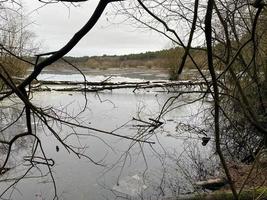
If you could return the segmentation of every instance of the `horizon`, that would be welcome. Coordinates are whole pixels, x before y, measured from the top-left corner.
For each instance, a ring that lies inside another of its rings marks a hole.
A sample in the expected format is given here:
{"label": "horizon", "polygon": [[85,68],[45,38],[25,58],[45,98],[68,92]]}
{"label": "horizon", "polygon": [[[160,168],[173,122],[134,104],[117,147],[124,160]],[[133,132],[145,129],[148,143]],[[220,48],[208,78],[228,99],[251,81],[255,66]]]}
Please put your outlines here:
{"label": "horizon", "polygon": [[[96,25],[67,55],[68,56],[78,57],[89,56],[116,55],[138,54],[150,51],[159,51],[171,47],[170,41],[154,31],[135,28],[129,24],[120,22],[123,20],[122,16],[112,17],[113,7],[110,6],[106,8],[105,15],[101,17],[99,21]],[[24,0],[22,1],[25,6],[26,15],[30,20],[30,29],[36,36],[36,40],[42,44],[42,47],[39,52],[43,52],[56,51],[64,46],[68,41],[87,21],[91,15],[97,1],[93,0],[88,2],[80,3],[78,7],[72,6],[68,7],[62,3],[50,4],[44,5],[38,1],[31,2]],[[53,13],[57,13],[55,17]]]}

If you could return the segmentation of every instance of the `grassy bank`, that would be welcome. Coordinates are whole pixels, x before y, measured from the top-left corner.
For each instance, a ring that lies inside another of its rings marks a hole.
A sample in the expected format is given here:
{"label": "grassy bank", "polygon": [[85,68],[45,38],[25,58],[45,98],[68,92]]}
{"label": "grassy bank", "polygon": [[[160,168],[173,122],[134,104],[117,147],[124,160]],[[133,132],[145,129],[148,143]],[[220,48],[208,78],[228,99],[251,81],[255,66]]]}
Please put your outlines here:
{"label": "grassy bank", "polygon": [[[232,200],[234,199],[232,193],[229,191],[218,191],[218,192],[196,195],[195,196],[193,195],[190,197],[178,197],[171,200]],[[267,187],[261,187],[257,189],[253,189],[245,190],[240,194],[240,199],[238,200],[266,200],[267,198]]]}
{"label": "grassy bank", "polygon": [[[267,198],[267,188],[263,187],[265,188],[254,189],[248,190],[243,191],[240,195],[240,200],[251,200],[255,199],[260,200],[266,200]],[[211,197],[205,197],[205,199],[214,200],[232,200],[233,198],[233,196],[231,192],[229,191],[227,192],[218,192],[211,195],[209,196]]]}

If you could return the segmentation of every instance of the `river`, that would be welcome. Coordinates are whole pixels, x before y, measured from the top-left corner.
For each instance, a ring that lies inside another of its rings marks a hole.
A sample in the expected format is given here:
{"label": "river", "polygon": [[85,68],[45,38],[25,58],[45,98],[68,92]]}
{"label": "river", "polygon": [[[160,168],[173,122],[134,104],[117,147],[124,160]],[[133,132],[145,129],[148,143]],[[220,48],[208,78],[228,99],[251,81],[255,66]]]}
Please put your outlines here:
{"label": "river", "polygon": [[[80,92],[36,92],[31,97],[34,104],[48,110],[53,108],[53,114],[56,114],[59,118],[73,122],[77,120],[80,124],[126,136],[133,137],[137,134],[146,134],[147,140],[155,142],[155,144],[137,143],[127,139],[116,137],[102,133],[72,126],[65,126],[52,120],[48,122],[58,134],[69,145],[81,153],[91,158],[78,157],[73,153],[68,151],[58,142],[50,131],[36,118],[35,124],[37,128],[36,133],[41,140],[46,157],[55,160],[55,165],[51,168],[56,184],[56,189],[59,199],[65,200],[126,199],[161,199],[191,189],[189,178],[183,175],[195,173],[191,162],[183,158],[194,151],[201,151],[205,156],[210,151],[210,147],[201,145],[201,135],[194,135],[178,128],[180,123],[189,124],[200,127],[205,127],[202,123],[205,114],[204,110],[210,106],[209,102],[198,101],[192,102],[199,96],[195,94],[184,94],[175,99],[159,120],[164,123],[153,132],[142,132],[146,127],[144,123],[133,118],[151,122],[150,118],[156,119],[166,101],[177,94],[173,93],[159,92],[152,90],[145,90],[133,92],[132,89],[122,89],[120,90],[84,94]],[[46,166],[39,165],[32,169],[29,174],[4,195],[4,197],[18,200],[53,199],[54,195],[54,188],[51,177]],[[19,140],[8,166],[13,168],[2,176],[1,180],[11,179],[22,175],[27,168],[24,158],[32,152],[31,140]],[[4,112],[8,117],[1,116],[3,120],[1,126],[8,124],[10,120],[17,116],[21,108],[18,100],[14,99],[7,103]],[[51,74],[45,73],[38,78],[48,80],[79,80],[81,76],[74,74],[70,76],[65,74]],[[26,127],[22,118],[10,129],[3,134],[15,133]],[[139,81],[140,79],[131,77],[115,76],[112,81]],[[89,81],[103,80],[107,77],[96,75],[87,77]],[[1,192],[13,182],[5,181],[1,183]],[[94,160],[104,166],[94,164],[90,159]],[[44,177],[35,177],[40,175]],[[13,108],[10,108],[11,103]]]}

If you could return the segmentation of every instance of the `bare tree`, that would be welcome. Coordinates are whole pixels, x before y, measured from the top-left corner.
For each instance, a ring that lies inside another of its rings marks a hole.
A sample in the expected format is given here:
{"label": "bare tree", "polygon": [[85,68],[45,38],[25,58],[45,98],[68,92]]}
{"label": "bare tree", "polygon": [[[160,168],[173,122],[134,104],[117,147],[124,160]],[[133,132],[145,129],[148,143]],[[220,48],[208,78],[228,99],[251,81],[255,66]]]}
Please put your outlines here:
{"label": "bare tree", "polygon": [[[265,39],[261,36],[267,32],[264,26],[266,15],[263,11],[266,4],[262,1],[248,2],[250,1],[219,1],[211,0],[207,3],[202,1],[141,1],[137,0],[130,3],[122,2],[117,14],[126,15],[126,20],[135,21],[135,25],[139,27],[152,29],[166,37],[180,48],[184,49],[184,53],[180,56],[180,60],[177,60],[176,69],[177,76],[183,72],[185,60],[190,59],[195,68],[198,70],[200,76],[207,84],[207,92],[212,95],[214,102],[214,106],[210,113],[214,119],[213,127],[214,131],[215,146],[215,150],[219,157],[235,199],[238,199],[238,193],[231,176],[228,166],[229,159],[236,159],[253,161],[260,152],[262,148],[266,148],[266,91],[266,62]],[[193,50],[197,50],[202,57],[201,51],[206,54],[206,62],[199,64],[192,55]],[[209,74],[204,73],[205,68],[209,70]]]}
{"label": "bare tree", "polygon": [[[242,186],[238,192],[229,170],[228,155],[241,158],[249,156],[256,162],[260,151],[266,147],[267,132],[266,127],[266,48],[264,35],[267,31],[263,28],[259,28],[259,25],[265,23],[265,16],[263,12],[265,4],[262,0],[253,2],[243,1],[220,1],[210,0],[206,2],[196,0],[183,2],[178,0],[172,1],[166,0],[162,1],[150,0],[144,1],[139,0],[135,1],[124,1],[113,5],[119,8],[118,13],[126,15],[128,20],[135,20],[137,26],[146,27],[156,31],[168,38],[176,45],[181,47],[184,51],[176,66],[177,78],[182,73],[187,59],[191,61],[206,85],[205,91],[200,91],[201,95],[198,100],[205,99],[209,94],[213,99],[214,106],[210,111],[213,121],[212,126],[215,151],[219,158],[232,191],[234,199],[238,199],[243,188]],[[42,142],[38,136],[35,121],[41,123],[60,143],[63,148],[79,157],[85,157],[97,165],[101,164],[69,145],[53,128],[50,121],[69,127],[77,127],[126,139],[132,141],[130,148],[136,144],[143,143],[154,144],[149,140],[152,132],[162,124],[161,119],[171,109],[170,105],[181,95],[180,93],[169,99],[163,107],[158,117],[148,122],[149,126],[133,136],[120,135],[113,131],[102,130],[81,123],[74,117],[62,117],[54,109],[45,109],[34,104],[31,100],[31,88],[34,81],[37,77],[46,67],[63,58],[95,25],[109,3],[120,0],[100,0],[89,20],[62,48],[57,51],[38,55],[35,62],[28,61],[18,52],[14,52],[4,44],[0,44],[4,53],[34,67],[32,73],[19,83],[15,83],[8,69],[8,63],[0,62],[1,71],[0,76],[5,91],[1,93],[0,102],[13,96],[17,97],[23,106],[17,119],[25,119],[26,132],[18,132],[8,139],[4,137],[0,142],[5,148],[5,158],[1,164],[1,171],[6,170],[12,149],[16,141],[26,137],[33,138],[31,155],[25,158],[31,164],[25,174],[16,180],[14,184],[26,176],[28,172],[38,164],[46,165],[54,184],[55,198],[57,198],[57,189],[51,168],[54,160],[47,158],[42,146]],[[192,55],[193,49],[203,53],[207,57],[203,63],[198,63]],[[12,120],[9,124],[0,131],[3,132],[12,127],[16,120]],[[233,156],[233,151],[240,148],[242,153]],[[62,2],[80,2],[83,0],[62,0]],[[41,151],[41,156],[36,155],[37,150]],[[47,56],[43,59],[38,59],[43,56]],[[16,1],[11,1],[19,6]],[[208,69],[208,74],[203,71]],[[3,193],[7,192],[9,186]],[[21,45],[18,46],[21,51]]]}
{"label": "bare tree", "polygon": [[[39,169],[38,165],[42,165],[46,166],[54,186],[54,199],[58,198],[56,182],[52,172],[53,160],[47,157],[42,145],[38,132],[40,124],[54,136],[62,146],[65,149],[70,153],[72,153],[78,157],[83,157],[88,159],[93,163],[97,165],[102,165],[101,161],[96,161],[84,154],[77,148],[67,143],[67,138],[74,134],[79,137],[79,133],[75,132],[75,127],[117,137],[126,139],[132,141],[134,146],[138,142],[151,144],[155,143],[148,141],[149,137],[146,135],[138,135],[133,136],[121,135],[114,130],[110,131],[102,130],[92,127],[77,120],[77,116],[73,117],[63,111],[59,112],[53,108],[47,109],[37,106],[31,99],[32,92],[31,90],[32,84],[43,69],[65,56],[95,25],[109,3],[117,1],[118,0],[101,0],[86,24],[58,51],[37,55],[35,62],[33,62],[26,57],[27,49],[24,43],[29,37],[28,32],[26,33],[24,27],[16,24],[22,22],[19,20],[11,21],[7,18],[2,24],[1,31],[6,37],[1,38],[1,46],[0,75],[2,91],[1,92],[0,101],[3,102],[10,98],[15,98],[20,100],[16,103],[21,106],[17,109],[20,114],[14,118],[6,118],[7,124],[1,128],[1,138],[0,140],[1,146],[4,150],[4,157],[1,161],[0,172],[4,173],[10,169],[8,165],[13,150],[19,141],[25,138],[29,139],[28,143],[32,150],[30,154],[24,157],[24,161],[29,163],[28,167],[25,173],[16,178],[5,190],[1,192],[1,197],[21,180],[27,176],[31,170],[35,168]],[[21,81],[15,81],[13,77],[14,73],[9,70],[11,67],[10,62],[6,62],[6,56],[12,61],[18,60],[26,65],[31,65],[34,69],[26,78]],[[13,4],[12,11],[10,17],[14,15],[19,16],[19,10],[22,6],[16,1],[5,1],[0,3],[3,13],[2,17],[6,17],[10,9],[6,4],[10,3]],[[60,126],[72,127],[73,132],[66,136],[61,135],[54,129],[53,124],[60,124]],[[15,129],[17,120],[24,120],[24,129]],[[4,106],[1,109],[1,115],[8,115],[5,111]],[[78,70],[80,70],[67,61],[65,62]],[[87,103],[87,98],[85,93],[85,108]],[[73,0],[68,2],[81,2]],[[40,59],[43,55],[48,57]],[[56,147],[57,151],[62,147]],[[43,2],[47,4],[52,2]]]}

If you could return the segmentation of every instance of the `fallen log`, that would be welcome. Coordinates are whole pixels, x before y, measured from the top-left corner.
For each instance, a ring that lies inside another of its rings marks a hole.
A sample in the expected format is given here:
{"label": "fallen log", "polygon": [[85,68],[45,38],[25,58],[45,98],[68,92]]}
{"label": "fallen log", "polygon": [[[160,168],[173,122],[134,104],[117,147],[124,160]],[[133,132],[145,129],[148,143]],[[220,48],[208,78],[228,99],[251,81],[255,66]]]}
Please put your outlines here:
{"label": "fallen log", "polygon": [[137,91],[135,90],[140,90],[156,88],[163,88],[165,92],[176,92],[178,91],[182,93],[206,93],[206,91],[192,91],[178,90],[174,89],[178,86],[167,85],[155,84],[152,84],[148,85],[124,85],[104,86],[97,86],[89,87],[91,86],[83,87],[76,86],[72,87],[54,87],[56,88],[51,87],[47,87],[47,86],[32,88],[32,91],[62,91],[85,92],[95,92],[107,90],[126,89],[133,89],[133,92]]}
{"label": "fallen log", "polygon": [[224,178],[213,178],[215,179],[210,179],[203,181],[199,181],[195,183],[196,186],[201,187],[204,189],[212,190],[213,191],[218,190],[227,185],[228,183],[228,181]]}
{"label": "fallen log", "polygon": [[[79,91],[94,92],[106,90],[125,89],[134,89],[134,91],[140,89],[161,88],[167,89],[167,91],[172,88],[183,87],[194,87],[196,86],[205,87],[206,83],[207,82],[199,81],[152,81],[130,82],[109,82],[105,81],[103,82],[99,82],[69,81],[39,81],[40,86],[42,86],[38,88],[40,89],[34,88],[34,90],[41,91],[48,91],[52,90],[57,91]],[[66,87],[62,88],[58,87],[52,87],[55,86],[59,86],[57,85],[66,86],[75,86],[73,87]]]}
{"label": "fallen log", "polygon": [[162,84],[168,86],[190,86],[201,85],[205,85],[208,84],[204,81],[150,81],[132,82],[114,82],[102,81],[98,82],[80,81],[56,81],[42,80],[38,80],[39,83],[43,85],[83,85],[94,86],[98,86],[123,85],[143,85],[158,84]]}
{"label": "fallen log", "polygon": [[[204,81],[151,81],[129,82],[110,82],[106,80],[98,82],[80,81],[61,81],[41,80],[36,83],[31,85],[31,91],[60,91],[65,92],[63,91],[70,92],[96,92],[105,90],[126,89],[133,89],[133,91],[146,89],[159,88],[163,89],[164,92],[177,92],[178,90],[182,93],[188,92],[192,93],[195,91],[185,91],[183,87],[190,88],[195,87],[199,87],[197,93],[201,92],[201,93],[205,92],[206,85],[208,84]],[[6,93],[6,91],[2,91],[2,94]]]}

